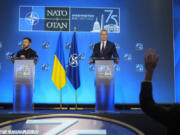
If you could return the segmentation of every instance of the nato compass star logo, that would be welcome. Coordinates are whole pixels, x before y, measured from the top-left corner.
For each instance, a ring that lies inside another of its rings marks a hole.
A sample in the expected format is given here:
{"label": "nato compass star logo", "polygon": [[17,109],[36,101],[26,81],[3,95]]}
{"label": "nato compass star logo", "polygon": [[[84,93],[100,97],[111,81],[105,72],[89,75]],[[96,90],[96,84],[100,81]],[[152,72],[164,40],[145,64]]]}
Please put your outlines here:
{"label": "nato compass star logo", "polygon": [[79,59],[77,54],[72,54],[71,56],[70,54],[69,61],[69,65],[73,67],[77,67],[78,65],[78,61]]}
{"label": "nato compass star logo", "polygon": [[26,23],[29,25],[33,25],[31,26],[38,24],[39,20],[39,15],[35,12],[28,12],[25,17]]}

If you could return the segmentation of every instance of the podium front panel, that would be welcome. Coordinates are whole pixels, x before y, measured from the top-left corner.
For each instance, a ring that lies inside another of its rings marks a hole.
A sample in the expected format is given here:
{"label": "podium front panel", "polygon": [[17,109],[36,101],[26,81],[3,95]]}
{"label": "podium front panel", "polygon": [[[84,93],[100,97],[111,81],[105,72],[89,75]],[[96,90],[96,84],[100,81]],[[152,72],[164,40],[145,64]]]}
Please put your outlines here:
{"label": "podium front panel", "polygon": [[33,112],[33,97],[34,81],[34,77],[35,69],[34,60],[15,60],[14,67],[14,83],[13,100],[13,112],[16,113],[28,113]]}
{"label": "podium front panel", "polygon": [[99,112],[113,112],[114,110],[114,71],[113,64],[114,64],[113,60],[96,60],[95,63],[96,76],[95,80],[96,94],[96,111]]}

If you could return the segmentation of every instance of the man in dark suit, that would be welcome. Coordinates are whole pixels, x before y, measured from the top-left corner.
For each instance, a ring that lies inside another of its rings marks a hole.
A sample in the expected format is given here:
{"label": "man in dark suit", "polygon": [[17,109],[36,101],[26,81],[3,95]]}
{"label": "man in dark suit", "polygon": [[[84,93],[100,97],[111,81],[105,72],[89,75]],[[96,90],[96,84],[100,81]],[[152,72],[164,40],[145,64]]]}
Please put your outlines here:
{"label": "man in dark suit", "polygon": [[141,85],[140,102],[141,107],[144,112],[151,117],[158,121],[164,125],[168,128],[168,135],[178,135],[180,134],[179,131],[180,125],[179,127],[180,117],[180,107],[174,104],[171,107],[167,108],[163,107],[160,105],[155,103],[154,99],[153,101],[152,90],[152,79],[154,71],[158,63],[159,58],[155,50],[150,49],[145,53],[144,58],[145,65],[146,71],[145,78]]}
{"label": "man in dark suit", "polygon": [[95,44],[93,51],[93,53],[91,57],[91,61],[90,59],[89,64],[95,63],[94,62],[93,57],[99,58],[110,59],[112,58],[112,54],[115,59],[116,59],[115,62],[118,63],[119,63],[119,57],[116,50],[116,46],[114,45],[115,44],[107,40],[108,36],[108,34],[106,30],[101,30],[100,34],[101,42]]}

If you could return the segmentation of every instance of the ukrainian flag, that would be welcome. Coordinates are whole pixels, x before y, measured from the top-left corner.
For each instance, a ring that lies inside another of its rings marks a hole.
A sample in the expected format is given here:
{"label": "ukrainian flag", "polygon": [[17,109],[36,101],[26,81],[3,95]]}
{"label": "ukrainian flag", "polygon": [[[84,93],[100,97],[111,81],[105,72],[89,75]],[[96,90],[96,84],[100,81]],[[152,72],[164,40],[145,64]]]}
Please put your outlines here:
{"label": "ukrainian flag", "polygon": [[66,85],[66,78],[65,63],[64,54],[62,40],[62,35],[60,32],[59,38],[57,43],[57,47],[56,52],[54,56],[54,62],[52,76],[52,80],[55,85],[59,91],[61,89]]}

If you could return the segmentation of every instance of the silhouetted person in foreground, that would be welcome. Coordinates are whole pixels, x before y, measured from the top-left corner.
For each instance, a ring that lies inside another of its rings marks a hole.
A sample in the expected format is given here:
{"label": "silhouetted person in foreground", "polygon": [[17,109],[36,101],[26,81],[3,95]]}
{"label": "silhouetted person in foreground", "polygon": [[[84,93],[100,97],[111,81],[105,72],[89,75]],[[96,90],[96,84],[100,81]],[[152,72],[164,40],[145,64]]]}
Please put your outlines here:
{"label": "silhouetted person in foreground", "polygon": [[180,123],[179,125],[180,119],[180,107],[176,105],[175,104],[168,108],[166,108],[158,104],[157,105],[153,99],[152,92],[152,79],[154,71],[158,63],[159,58],[155,50],[150,49],[145,53],[144,58],[145,65],[146,71],[145,78],[141,85],[140,102],[142,110],[148,115],[161,123],[167,127],[168,131],[168,135],[180,135]]}

